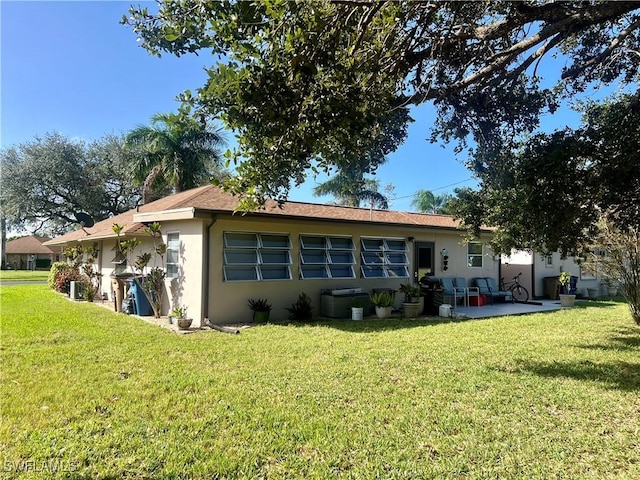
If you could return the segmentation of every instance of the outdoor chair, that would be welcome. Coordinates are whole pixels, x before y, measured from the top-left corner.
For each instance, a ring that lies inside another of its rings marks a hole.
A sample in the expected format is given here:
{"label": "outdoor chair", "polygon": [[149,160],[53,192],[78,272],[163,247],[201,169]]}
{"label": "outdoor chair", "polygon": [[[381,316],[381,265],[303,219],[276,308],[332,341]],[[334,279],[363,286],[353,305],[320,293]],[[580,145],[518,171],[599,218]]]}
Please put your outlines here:
{"label": "outdoor chair", "polygon": [[458,298],[462,299],[464,303],[466,293],[466,289],[457,287],[455,286],[453,278],[441,278],[440,280],[443,290],[442,294],[443,296],[443,300],[448,297],[453,299],[453,306],[457,305]]}
{"label": "outdoor chair", "polygon": [[496,279],[491,277],[484,277],[492,293],[492,297],[497,298],[501,298],[505,301],[509,301],[513,302],[513,294],[509,291],[499,289]]}
{"label": "outdoor chair", "polygon": [[510,292],[500,291],[497,288],[497,284],[494,289],[489,285],[488,278],[475,278],[473,281],[475,285],[478,289],[480,295],[484,295],[488,299],[489,303],[494,304],[494,299],[499,298],[505,299],[511,296]]}
{"label": "outdoor chair", "polygon": [[[466,278],[460,277],[456,277],[452,280],[454,281],[454,285],[456,289],[460,289],[464,291],[465,299],[465,306],[469,306],[470,302],[469,297],[479,297],[479,291],[477,287],[473,286],[468,286]],[[480,305],[480,303],[475,301],[476,305]]]}

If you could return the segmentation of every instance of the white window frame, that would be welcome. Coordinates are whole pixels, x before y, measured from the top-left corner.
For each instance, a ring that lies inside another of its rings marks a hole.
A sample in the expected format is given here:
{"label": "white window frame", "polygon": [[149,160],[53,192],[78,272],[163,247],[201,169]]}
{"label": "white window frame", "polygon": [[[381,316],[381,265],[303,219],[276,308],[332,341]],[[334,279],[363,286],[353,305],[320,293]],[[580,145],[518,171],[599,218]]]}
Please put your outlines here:
{"label": "white window frame", "polygon": [[300,234],[299,275],[301,280],[313,280],[336,279],[355,278],[355,247],[352,236],[311,234]]}
{"label": "white window frame", "polygon": [[[292,279],[291,270],[291,243],[289,234],[285,233],[228,231],[223,233],[223,278],[225,282],[256,281],[279,281]],[[279,244],[273,238],[279,237],[285,241]],[[241,259],[243,252],[247,256],[246,260]],[[281,275],[272,275],[272,273],[280,271]],[[283,258],[278,259],[273,257],[278,255]]]}
{"label": "white window frame", "polygon": [[[166,278],[177,278],[179,273],[180,240],[180,236],[179,232],[168,232],[167,235],[166,266]],[[169,261],[175,254],[175,261]],[[175,236],[175,238],[172,242],[172,236]],[[175,247],[171,244],[175,242]]]}
{"label": "white window frame", "polygon": [[[484,246],[482,242],[476,242],[467,242],[467,267],[475,269],[484,267]],[[480,253],[470,251],[472,246],[477,246],[480,245]],[[480,259],[480,265],[475,265],[473,260],[478,258]]]}
{"label": "white window frame", "polygon": [[361,276],[366,279],[385,278],[409,278],[409,270],[408,247],[404,238],[384,237],[361,237]]}

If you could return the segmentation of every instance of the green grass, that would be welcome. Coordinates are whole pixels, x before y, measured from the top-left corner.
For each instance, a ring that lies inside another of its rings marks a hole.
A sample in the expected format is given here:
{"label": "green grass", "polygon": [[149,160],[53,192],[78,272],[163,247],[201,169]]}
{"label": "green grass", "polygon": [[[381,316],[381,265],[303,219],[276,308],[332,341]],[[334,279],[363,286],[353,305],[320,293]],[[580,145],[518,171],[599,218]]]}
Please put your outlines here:
{"label": "green grass", "polygon": [[624,479],[640,478],[640,332],[634,325],[624,303],[587,302],[569,311],[461,322],[379,320],[301,325],[274,324],[246,329],[239,335],[211,332],[182,336],[91,304],[73,303],[39,285],[0,287],[2,306],[2,423],[0,429],[0,468],[6,476],[22,478],[306,478]]}
{"label": "green grass", "polygon": [[0,270],[0,280],[4,280],[8,281],[13,280],[47,280],[49,272],[48,270],[42,271],[18,270]]}

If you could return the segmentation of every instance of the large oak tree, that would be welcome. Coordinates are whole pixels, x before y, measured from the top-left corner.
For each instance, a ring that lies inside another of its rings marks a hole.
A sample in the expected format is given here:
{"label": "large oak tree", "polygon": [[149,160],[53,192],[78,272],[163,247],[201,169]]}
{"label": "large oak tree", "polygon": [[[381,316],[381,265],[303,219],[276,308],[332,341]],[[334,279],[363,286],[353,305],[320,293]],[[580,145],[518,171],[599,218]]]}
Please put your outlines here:
{"label": "large oak tree", "polygon": [[[348,162],[374,151],[392,152],[403,139],[401,126],[409,122],[408,107],[432,101],[440,113],[432,134],[436,139],[458,141],[460,150],[472,139],[474,161],[469,163],[477,173],[509,169],[510,155],[520,138],[538,129],[540,114],[555,111],[562,100],[585,92],[591,86],[619,82],[637,88],[640,59],[640,3],[632,1],[491,2],[427,1],[322,0],[302,2],[267,0],[257,2],[215,1],[160,1],[158,12],[151,13],[145,8],[133,8],[123,21],[133,27],[143,46],[156,55],[210,52],[215,56],[208,80],[197,92],[185,92],[182,98],[205,114],[221,118],[238,136],[236,159],[243,159],[230,189],[255,201],[265,196],[282,199],[314,169],[343,168]],[[566,234],[559,246],[566,246],[574,231],[564,228],[574,218],[564,208],[546,212],[557,217],[550,223]],[[555,187],[556,197],[545,202],[559,205],[564,199]],[[564,166],[576,177],[579,163]],[[525,247],[529,238],[523,234],[518,237]],[[539,212],[541,207],[532,202],[527,205]],[[573,148],[569,131],[564,141]],[[563,134],[557,132],[555,140],[563,140]]]}

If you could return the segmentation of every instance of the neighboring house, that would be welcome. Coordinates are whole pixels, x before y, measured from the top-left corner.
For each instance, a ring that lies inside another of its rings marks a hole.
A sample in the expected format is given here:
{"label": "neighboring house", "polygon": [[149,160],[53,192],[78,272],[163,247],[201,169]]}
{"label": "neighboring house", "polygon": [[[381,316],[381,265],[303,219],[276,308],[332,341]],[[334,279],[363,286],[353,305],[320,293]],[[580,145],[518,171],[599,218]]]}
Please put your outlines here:
{"label": "neighboring house", "polygon": [[58,261],[60,256],[60,248],[51,248],[43,244],[49,239],[33,235],[23,237],[13,240],[7,241],[6,246],[6,256],[7,266],[12,269],[19,270],[30,270],[39,269],[48,270],[53,262]]}
{"label": "neighboring house", "polygon": [[[492,233],[484,230],[477,242],[465,243],[457,222],[449,216],[390,211],[286,201],[281,207],[270,200],[263,209],[248,214],[234,213],[239,200],[213,186],[204,186],[163,198],[122,214],[49,241],[46,245],[91,244],[99,250],[98,264],[104,280],[121,268],[114,256],[116,237],[112,228],[113,224],[126,225],[121,235],[127,238],[145,239],[144,225],[159,221],[168,250],[165,258],[167,295],[163,310],[164,314],[175,304],[186,305],[195,325],[201,325],[207,316],[214,323],[244,322],[252,318],[246,301],[251,298],[266,298],[273,304],[272,319],[287,318],[286,308],[296,301],[300,292],[305,292],[312,298],[315,316],[319,314],[321,290],[359,287],[368,292],[378,288],[398,288],[401,283],[414,282],[424,274],[465,277],[470,284],[473,277],[498,277],[499,259],[493,255],[486,244]],[[112,281],[102,281],[102,291],[113,299]],[[448,254],[447,270],[442,254],[444,249]],[[148,238],[141,250],[150,246]]]}

